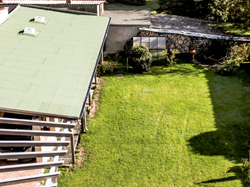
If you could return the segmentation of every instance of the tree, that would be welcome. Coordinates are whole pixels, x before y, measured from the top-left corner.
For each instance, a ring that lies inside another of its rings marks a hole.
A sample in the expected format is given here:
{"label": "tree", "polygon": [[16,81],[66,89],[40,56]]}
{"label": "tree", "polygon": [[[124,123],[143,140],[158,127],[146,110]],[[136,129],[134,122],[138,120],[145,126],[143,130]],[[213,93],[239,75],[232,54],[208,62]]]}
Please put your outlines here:
{"label": "tree", "polygon": [[152,55],[147,47],[148,46],[143,45],[139,46],[140,45],[137,45],[133,47],[132,48],[129,55],[130,63],[130,64],[133,68],[135,71],[140,72],[140,73],[144,71],[148,71],[148,69],[151,65],[152,61]]}
{"label": "tree", "polygon": [[243,28],[248,28],[246,27],[250,26],[250,21],[249,17],[250,13],[250,1],[248,0],[235,0],[232,4],[230,11],[230,13],[229,20],[235,22],[235,23]]}

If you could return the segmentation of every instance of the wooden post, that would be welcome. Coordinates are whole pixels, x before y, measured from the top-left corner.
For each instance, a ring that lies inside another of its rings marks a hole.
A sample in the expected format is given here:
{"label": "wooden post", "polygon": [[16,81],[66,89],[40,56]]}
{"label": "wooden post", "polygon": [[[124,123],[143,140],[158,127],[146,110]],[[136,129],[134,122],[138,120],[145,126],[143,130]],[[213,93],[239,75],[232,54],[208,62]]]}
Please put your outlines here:
{"label": "wooden post", "polygon": [[97,69],[95,72],[95,86],[97,86]]}
{"label": "wooden post", "polygon": [[[41,126],[32,126],[32,130],[41,130]],[[35,146],[35,151],[37,152],[38,151],[42,151],[42,147],[40,146]],[[34,141],[41,141],[41,136],[34,136]],[[39,157],[41,158],[36,158],[36,162],[43,162],[43,157]],[[33,117],[32,120],[35,120],[40,121],[40,118]]]}
{"label": "wooden post", "polygon": [[89,106],[91,106],[91,91],[89,91]]}

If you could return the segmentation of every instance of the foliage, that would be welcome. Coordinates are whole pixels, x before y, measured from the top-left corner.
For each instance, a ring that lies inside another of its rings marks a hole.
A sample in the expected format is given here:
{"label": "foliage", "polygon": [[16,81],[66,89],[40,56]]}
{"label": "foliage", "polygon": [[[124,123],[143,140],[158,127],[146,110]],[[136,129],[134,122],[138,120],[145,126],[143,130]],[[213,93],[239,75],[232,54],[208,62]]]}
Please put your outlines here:
{"label": "foliage", "polygon": [[230,21],[236,22],[240,25],[245,28],[245,27],[250,26],[250,21],[249,17],[250,11],[250,1],[248,0],[192,0],[180,0],[182,1],[174,0],[159,0],[159,4],[160,6],[159,11],[165,11],[168,13],[178,15],[193,17],[202,19],[206,19],[213,20],[221,22]]}
{"label": "foliage", "polygon": [[250,21],[249,17],[250,13],[250,1],[248,0],[234,0],[230,10],[229,20],[235,22],[235,26],[236,25],[240,27],[245,29],[250,26]]}
{"label": "foliage", "polygon": [[[218,26],[220,28],[226,33],[233,34],[231,35],[244,36],[250,36],[250,26],[240,23],[226,22],[222,22],[224,23],[219,23]],[[241,26],[244,25],[244,27]]]}
{"label": "foliage", "polygon": [[[242,164],[244,165],[241,166],[242,172],[246,174],[247,178],[247,181],[245,182],[250,183],[250,157],[249,155],[249,159],[242,159]],[[250,151],[249,154],[250,156]]]}
{"label": "foliage", "polygon": [[107,61],[104,61],[100,64],[98,64],[97,71],[97,76],[103,75],[107,73],[113,73],[113,71],[119,68],[119,63],[115,61],[111,60]]}
{"label": "foliage", "polygon": [[244,44],[233,46],[232,49],[231,56],[233,60],[234,60],[236,64],[244,63],[249,57],[250,53],[250,45],[245,43]]}
{"label": "foliage", "polygon": [[205,17],[206,19],[220,21],[224,22],[228,20],[229,12],[231,7],[231,3],[233,2],[226,0],[208,0],[206,1],[201,1],[199,5],[203,7],[203,9],[200,10],[203,11],[205,10],[202,10],[205,9],[206,13]]}
{"label": "foliage", "polygon": [[170,54],[167,49],[166,50],[165,49],[161,55],[162,56],[166,58],[170,65],[170,72],[172,72],[171,70],[173,65],[177,62],[175,60],[176,54],[180,54],[179,50],[177,49],[171,49],[170,52]]}
{"label": "foliage", "polygon": [[[147,9],[149,8],[152,10],[150,11],[156,13],[156,11],[159,7],[158,1],[154,0],[146,0],[146,4],[144,5],[139,5],[141,6],[136,5],[132,5],[124,4],[121,0],[120,2],[116,1],[115,2],[116,3],[113,3],[109,1],[111,3],[108,3],[104,5],[106,9],[107,8],[143,8]],[[114,2],[113,0],[112,1]]]}
{"label": "foliage", "polygon": [[226,65],[221,66],[218,70],[219,73],[223,75],[234,75],[236,71],[240,66],[235,60],[228,60],[230,61],[226,61],[225,64]]}
{"label": "foliage", "polygon": [[219,72],[220,73],[224,75],[233,75],[238,68],[239,68],[241,63],[245,63],[249,57],[250,53],[250,45],[245,43],[244,44],[232,46],[231,49],[230,56],[229,58],[231,59],[224,61],[225,65],[224,65],[218,70]]}
{"label": "foliage", "polygon": [[131,66],[132,66],[135,71],[140,72],[140,73],[144,71],[148,71],[148,69],[151,65],[152,61],[152,54],[150,53],[148,47],[144,45],[138,46],[140,45],[135,45],[137,46],[132,47],[131,52],[130,50],[129,57],[130,61],[129,62]]}

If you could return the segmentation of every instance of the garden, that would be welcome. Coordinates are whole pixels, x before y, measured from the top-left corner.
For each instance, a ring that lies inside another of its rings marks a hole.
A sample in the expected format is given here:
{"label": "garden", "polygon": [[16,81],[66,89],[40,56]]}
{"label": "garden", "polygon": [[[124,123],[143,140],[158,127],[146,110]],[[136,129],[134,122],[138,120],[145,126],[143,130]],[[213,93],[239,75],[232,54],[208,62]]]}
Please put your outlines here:
{"label": "garden", "polygon": [[[152,57],[147,48],[143,47],[134,51],[135,55],[141,55],[141,60],[132,60],[133,56],[130,52],[130,61],[137,62],[136,66],[129,66],[128,71],[124,58],[120,56],[113,58],[107,56],[104,66],[99,67],[99,73],[102,73],[100,94],[98,102],[99,108],[93,118],[88,118],[89,130],[83,134],[78,148],[84,149],[84,160],[80,166],[63,169],[58,181],[59,186],[183,186],[221,186],[225,187],[238,186],[249,187],[249,173],[248,153],[250,145],[250,133],[249,129],[250,121],[250,81],[248,64],[240,62],[234,75],[225,76],[215,71],[190,62],[175,51],[166,51],[161,55],[166,58],[166,64],[159,66],[151,66],[150,58]],[[235,53],[236,57],[232,56],[225,62],[238,63],[239,59]],[[247,46],[239,45],[238,49],[243,48],[248,50]],[[124,77],[117,77],[116,74],[124,74]],[[243,61],[247,61],[247,57]]]}

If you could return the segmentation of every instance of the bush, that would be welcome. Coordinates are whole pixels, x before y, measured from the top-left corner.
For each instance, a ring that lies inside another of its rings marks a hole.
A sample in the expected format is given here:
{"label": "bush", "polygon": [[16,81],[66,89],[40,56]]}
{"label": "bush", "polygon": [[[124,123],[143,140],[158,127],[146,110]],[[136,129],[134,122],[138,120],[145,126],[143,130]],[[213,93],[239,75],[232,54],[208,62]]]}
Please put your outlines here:
{"label": "bush", "polygon": [[113,71],[119,68],[119,63],[111,60],[107,61],[104,61],[100,64],[98,64],[97,71],[97,76],[103,75],[107,73],[113,73]]}
{"label": "bush", "polygon": [[[169,53],[167,49],[165,50],[164,50],[161,56],[165,57],[169,63],[170,65],[170,72],[172,72],[171,70],[172,66],[177,62],[175,60],[176,54],[180,54],[179,50],[177,49],[171,49]],[[191,48],[190,46],[189,50]],[[194,51],[194,48],[193,49]]]}
{"label": "bush", "polygon": [[140,45],[133,46],[130,52],[129,57],[130,61],[129,62],[130,64],[136,72],[138,72],[142,73],[144,71],[148,71],[148,69],[151,65],[152,61],[152,55],[147,47],[148,46],[143,45],[139,46]]}
{"label": "bush", "polygon": [[244,63],[248,60],[250,53],[250,45],[248,44],[240,44],[242,45],[238,45],[231,47],[230,60],[227,60],[223,66],[218,70],[219,72],[220,73],[224,75],[233,75],[235,72],[240,66],[240,64]]}

